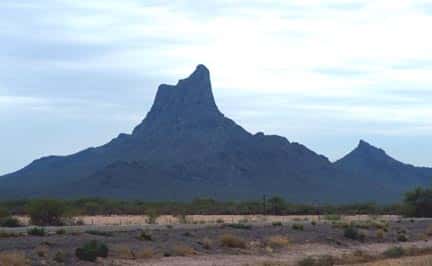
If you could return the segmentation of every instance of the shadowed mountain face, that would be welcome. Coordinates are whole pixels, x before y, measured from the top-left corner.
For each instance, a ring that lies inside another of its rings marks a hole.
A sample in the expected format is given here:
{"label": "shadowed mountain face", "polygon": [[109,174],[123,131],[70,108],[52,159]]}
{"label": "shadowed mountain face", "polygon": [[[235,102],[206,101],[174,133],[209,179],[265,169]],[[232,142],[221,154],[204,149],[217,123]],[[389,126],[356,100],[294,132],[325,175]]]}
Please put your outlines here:
{"label": "shadowed mountain face", "polygon": [[[376,171],[382,163],[391,165],[399,163],[392,159],[381,161],[384,156],[377,150],[361,147],[359,152],[354,151],[355,158],[367,158],[351,160],[349,155],[334,165],[326,158],[313,152],[302,145],[290,142],[285,138],[277,136],[268,136],[261,133],[253,135],[246,131],[219,111],[212,93],[209,72],[205,66],[199,65],[189,77],[180,81],[175,85],[160,85],[153,105],[146,117],[133,131],[131,135],[121,134],[110,142],[102,146],[85,150],[69,156],[54,156],[38,159],[25,168],[1,178],[0,194],[2,198],[34,197],[72,197],[95,196],[151,200],[188,200],[200,196],[207,196],[219,199],[256,199],[264,195],[280,195],[291,201],[300,202],[346,202],[371,200],[382,201],[396,200],[400,195],[400,186],[396,189],[388,189],[385,183],[379,178],[371,178],[372,173],[361,171],[362,166]],[[410,186],[415,183],[401,177],[404,182],[402,186]],[[378,166],[369,165],[368,158],[374,158]],[[367,146],[362,142],[360,146]]]}

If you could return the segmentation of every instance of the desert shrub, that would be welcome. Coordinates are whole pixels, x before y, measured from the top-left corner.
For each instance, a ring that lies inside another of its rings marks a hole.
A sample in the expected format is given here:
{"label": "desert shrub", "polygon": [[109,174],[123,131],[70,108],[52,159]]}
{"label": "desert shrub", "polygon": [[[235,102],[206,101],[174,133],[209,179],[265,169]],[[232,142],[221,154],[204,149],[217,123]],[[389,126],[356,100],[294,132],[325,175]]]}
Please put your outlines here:
{"label": "desert shrub", "polygon": [[379,239],[383,239],[385,234],[384,230],[382,229],[378,229],[376,232],[376,237]]}
{"label": "desert shrub", "polygon": [[20,221],[16,218],[8,216],[9,217],[7,217],[0,219],[0,226],[3,227],[19,227],[21,226]]}
{"label": "desert shrub", "polygon": [[199,242],[198,242],[203,248],[208,250],[211,249],[212,245],[213,245],[213,241],[212,240],[208,238],[205,238],[203,239]]}
{"label": "desert shrub", "polygon": [[141,240],[150,241],[154,240],[152,239],[152,235],[149,233],[144,231],[142,232],[141,232],[138,238]]}
{"label": "desert shrub", "polygon": [[63,202],[56,200],[34,200],[29,203],[27,207],[27,211],[30,217],[31,223],[35,225],[48,225],[57,226],[63,224],[63,219],[66,213],[66,206]]}
{"label": "desert shrub", "polygon": [[220,237],[221,245],[221,246],[225,247],[234,248],[239,248],[243,249],[246,248],[246,242],[242,239],[236,236],[229,234],[225,234]]}
{"label": "desert shrub", "polygon": [[303,231],[304,229],[304,225],[302,224],[298,224],[296,223],[292,225],[292,229],[294,230]]}
{"label": "desert shrub", "polygon": [[417,217],[432,217],[432,188],[417,188],[413,190],[406,193],[404,199],[404,213],[406,216]]}
{"label": "desert shrub", "polygon": [[314,220],[312,220],[311,223],[312,226],[316,226],[317,222]]}
{"label": "desert shrub", "polygon": [[399,233],[397,237],[397,240],[400,242],[404,242],[408,241],[408,239],[406,235],[402,233]]}
{"label": "desert shrub", "polygon": [[383,254],[385,257],[392,258],[396,258],[404,256],[405,252],[405,251],[402,247],[398,246],[396,247],[392,247],[384,251]]}
{"label": "desert shrub", "polygon": [[225,223],[224,222],[224,220],[220,218],[219,217],[216,221],[216,223],[221,224]]}
{"label": "desert shrub", "polygon": [[362,233],[356,228],[352,226],[348,226],[344,231],[344,237],[348,238],[349,239],[363,241],[365,237],[366,236]]}
{"label": "desert shrub", "polygon": [[110,249],[110,256],[112,256],[123,259],[131,259],[135,258],[135,254],[134,253],[130,248],[129,246],[122,244],[120,244],[115,246]]}
{"label": "desert shrub", "polygon": [[28,265],[26,256],[25,255],[23,252],[13,251],[9,251],[7,252],[1,252],[0,255],[0,265],[11,266],[24,266]]}
{"label": "desert shrub", "polygon": [[147,212],[147,223],[150,224],[155,224],[157,223],[157,219],[159,216],[158,212],[157,211],[152,209]]}
{"label": "desert shrub", "polygon": [[143,248],[145,249],[141,249],[134,252],[135,256],[135,258],[140,259],[146,259],[151,258],[156,255],[155,254],[154,250],[150,248]]}
{"label": "desert shrub", "polygon": [[282,226],[283,225],[282,222],[278,221],[276,221],[271,223],[273,224],[271,225],[276,226]]}
{"label": "desert shrub", "polygon": [[276,235],[268,238],[267,243],[270,247],[275,248],[279,248],[287,246],[291,243],[290,242],[288,238],[284,236]]}
{"label": "desert shrub", "polygon": [[108,253],[108,248],[105,244],[95,240],[93,240],[76,249],[75,254],[78,259],[86,261],[94,261],[99,257],[107,257]]}
{"label": "desert shrub", "polygon": [[427,229],[426,230],[426,235],[428,236],[432,236],[432,225],[429,225]]}
{"label": "desert shrub", "polygon": [[86,231],[85,232],[85,233],[93,235],[102,236],[109,237],[113,236],[113,233],[111,232],[106,231],[94,230],[88,230]]}
{"label": "desert shrub", "polygon": [[28,228],[27,233],[28,235],[37,236],[45,236],[46,234],[45,228],[41,227],[40,228],[36,227],[34,227],[29,229]]}
{"label": "desert shrub", "polygon": [[15,233],[6,232],[4,231],[0,231],[0,239],[3,238],[5,238],[18,237],[19,235]]}
{"label": "desert shrub", "polygon": [[60,229],[56,230],[56,232],[57,235],[62,235],[66,234],[66,230],[64,229]]}
{"label": "desert shrub", "polygon": [[0,219],[8,217],[10,215],[8,210],[5,208],[4,207],[0,207]]}
{"label": "desert shrub", "polygon": [[330,221],[337,221],[341,220],[341,216],[340,215],[332,214],[328,214],[324,216],[324,219]]}
{"label": "desert shrub", "polygon": [[173,255],[178,256],[191,256],[196,254],[196,251],[191,247],[183,245],[175,245],[173,249]]}
{"label": "desert shrub", "polygon": [[234,223],[230,224],[226,224],[225,226],[237,229],[249,230],[253,227],[251,225],[242,223]]}
{"label": "desert shrub", "polygon": [[333,257],[329,256],[325,256],[313,257],[310,256],[303,259],[298,262],[298,266],[333,266],[335,263],[335,261]]}
{"label": "desert shrub", "polygon": [[66,259],[66,254],[64,252],[60,251],[59,251],[57,252],[56,252],[53,259],[58,263],[64,263]]}
{"label": "desert shrub", "polygon": [[46,257],[48,254],[49,250],[47,246],[46,245],[42,245],[35,248],[35,253],[40,257]]}

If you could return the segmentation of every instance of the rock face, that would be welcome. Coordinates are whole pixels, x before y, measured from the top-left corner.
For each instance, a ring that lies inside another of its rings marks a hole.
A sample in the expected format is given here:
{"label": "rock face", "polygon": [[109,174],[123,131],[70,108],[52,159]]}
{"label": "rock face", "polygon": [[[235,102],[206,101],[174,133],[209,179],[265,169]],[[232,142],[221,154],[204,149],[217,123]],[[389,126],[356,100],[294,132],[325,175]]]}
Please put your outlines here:
{"label": "rock face", "polygon": [[[317,154],[300,144],[290,142],[281,136],[270,136],[259,133],[255,135],[251,134],[221,113],[215,102],[212,91],[209,72],[205,66],[199,65],[189,77],[180,81],[175,85],[159,85],[153,106],[146,117],[130,134],[122,134],[103,146],[88,149],[69,156],[50,156],[35,161],[26,167],[14,173],[1,177],[0,197],[5,198],[34,197],[74,197],[93,196],[153,200],[188,200],[201,196],[212,197],[218,199],[257,199],[265,195],[278,195],[295,202],[319,202],[388,201],[400,197],[399,191],[388,189],[380,179],[362,178],[364,172],[351,169],[356,164],[345,158],[334,165],[325,157]],[[383,157],[381,151],[375,151],[362,142],[357,153],[370,157],[377,158]],[[358,160],[365,163],[358,168],[369,167],[367,161]]]}

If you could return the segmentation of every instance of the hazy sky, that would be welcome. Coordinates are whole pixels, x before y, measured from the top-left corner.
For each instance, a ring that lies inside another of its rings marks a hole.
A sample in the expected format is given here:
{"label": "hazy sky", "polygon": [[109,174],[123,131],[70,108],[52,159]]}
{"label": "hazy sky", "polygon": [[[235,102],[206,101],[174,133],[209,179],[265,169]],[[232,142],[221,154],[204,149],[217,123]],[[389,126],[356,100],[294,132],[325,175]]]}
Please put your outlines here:
{"label": "hazy sky", "polygon": [[363,0],[331,0],[327,1],[301,0],[210,1],[96,0],[88,1],[66,0],[0,0],[0,174],[19,169],[38,157],[53,154],[62,155],[105,143],[121,132],[129,133],[148,111],[159,83],[174,83],[190,74],[200,62],[210,69],[215,97],[223,113],[254,133],[258,131],[285,136],[335,160],[356,146],[360,138],[382,148],[398,159],[418,165],[432,166],[432,6],[431,1]]}

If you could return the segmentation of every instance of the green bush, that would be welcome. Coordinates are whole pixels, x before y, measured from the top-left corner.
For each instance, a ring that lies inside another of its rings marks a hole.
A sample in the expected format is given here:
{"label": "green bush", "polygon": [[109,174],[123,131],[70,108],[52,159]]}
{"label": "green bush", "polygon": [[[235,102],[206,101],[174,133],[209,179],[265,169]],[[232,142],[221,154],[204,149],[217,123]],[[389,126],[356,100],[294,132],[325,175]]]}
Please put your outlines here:
{"label": "green bush", "polygon": [[329,256],[325,256],[313,257],[310,256],[303,259],[298,262],[298,266],[333,266],[335,263],[335,261],[333,257]]}
{"label": "green bush", "polygon": [[412,217],[432,217],[432,188],[426,188],[428,189],[421,188],[417,188],[414,190],[406,193],[404,199],[404,215]]}
{"label": "green bush", "polygon": [[30,217],[32,224],[37,225],[43,226],[47,225],[58,226],[63,224],[63,219],[66,213],[66,207],[64,203],[60,201],[56,200],[34,200],[29,203],[27,207],[27,211]]}
{"label": "green bush", "polygon": [[3,227],[20,227],[21,225],[18,219],[13,217],[8,217],[0,219],[0,226]]}
{"label": "green bush", "polygon": [[354,240],[356,240],[363,241],[365,237],[366,236],[362,233],[356,228],[352,226],[348,226],[344,231],[344,237]]}
{"label": "green bush", "polygon": [[81,247],[76,249],[75,254],[77,258],[81,260],[94,262],[99,257],[107,257],[108,255],[108,248],[105,244],[95,240],[92,240]]}
{"label": "green bush", "polygon": [[252,226],[248,224],[238,223],[235,223],[231,224],[226,224],[225,226],[233,228],[238,229],[250,230],[252,227]]}
{"label": "green bush", "polygon": [[271,224],[274,226],[282,226],[283,225],[282,222],[278,221],[274,222]]}
{"label": "green bush", "polygon": [[0,207],[0,219],[8,217],[10,215],[7,209],[3,207]]}
{"label": "green bush", "polygon": [[28,229],[27,232],[28,235],[39,236],[45,236],[46,234],[46,232],[44,228],[40,228],[35,227]]}
{"label": "green bush", "polygon": [[141,240],[150,241],[154,240],[152,239],[152,235],[144,231],[142,232],[141,232],[139,237],[137,237]]}
{"label": "green bush", "polygon": [[292,225],[292,227],[293,230],[303,231],[304,229],[304,225],[302,224],[296,224],[298,223]]}
{"label": "green bush", "polygon": [[100,236],[104,236],[109,237],[113,236],[113,234],[114,233],[105,231],[93,230],[87,230],[86,233],[88,234]]}
{"label": "green bush", "polygon": [[66,230],[64,229],[60,229],[56,230],[56,232],[57,235],[62,235],[66,234]]}
{"label": "green bush", "polygon": [[392,247],[383,252],[383,254],[385,257],[392,258],[398,258],[404,256],[405,252],[405,251],[402,247],[398,246],[396,247]]}
{"label": "green bush", "polygon": [[400,242],[404,242],[408,241],[408,239],[406,235],[402,233],[399,233],[397,237],[397,240]]}

